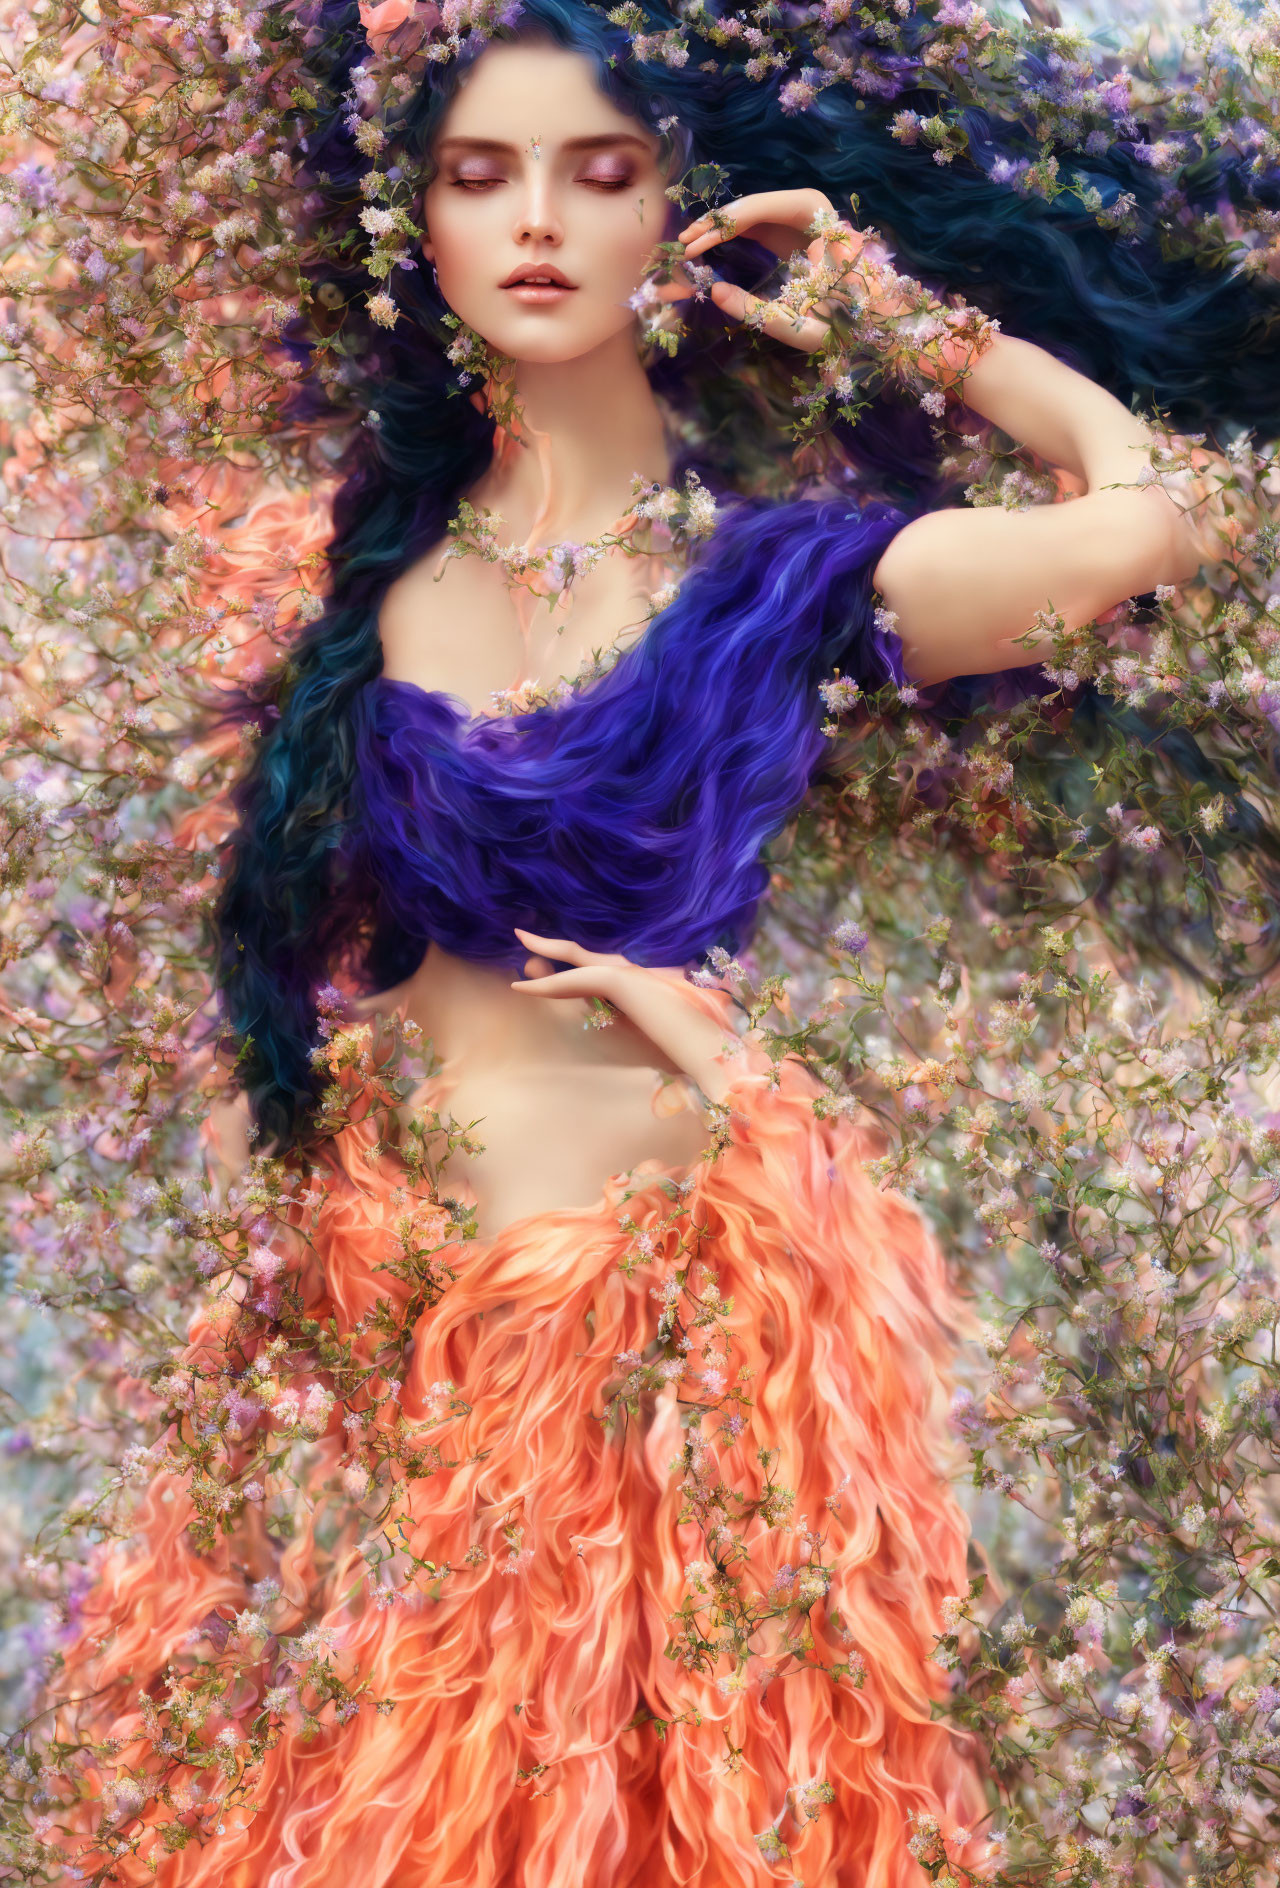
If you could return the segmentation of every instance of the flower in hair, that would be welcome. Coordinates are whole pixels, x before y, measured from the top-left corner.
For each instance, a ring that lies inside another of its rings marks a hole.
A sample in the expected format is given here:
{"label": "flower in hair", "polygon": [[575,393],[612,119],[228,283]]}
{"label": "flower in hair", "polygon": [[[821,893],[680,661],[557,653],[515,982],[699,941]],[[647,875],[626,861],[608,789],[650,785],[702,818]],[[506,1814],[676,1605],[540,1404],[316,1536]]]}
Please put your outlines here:
{"label": "flower in hair", "polygon": [[373,54],[381,55],[390,45],[394,51],[411,55],[425,50],[429,60],[444,60],[461,50],[465,33],[486,39],[497,26],[513,26],[521,14],[520,0],[444,0],[441,6],[433,0],[377,0],[377,4],[359,0],[360,19]]}
{"label": "flower in hair", "polygon": [[371,48],[376,53],[380,53],[391,36],[403,25],[411,21],[422,26],[424,33],[430,33],[440,22],[440,8],[434,4],[421,4],[419,0],[377,0],[377,4],[369,4],[369,0],[359,0],[360,19]]}

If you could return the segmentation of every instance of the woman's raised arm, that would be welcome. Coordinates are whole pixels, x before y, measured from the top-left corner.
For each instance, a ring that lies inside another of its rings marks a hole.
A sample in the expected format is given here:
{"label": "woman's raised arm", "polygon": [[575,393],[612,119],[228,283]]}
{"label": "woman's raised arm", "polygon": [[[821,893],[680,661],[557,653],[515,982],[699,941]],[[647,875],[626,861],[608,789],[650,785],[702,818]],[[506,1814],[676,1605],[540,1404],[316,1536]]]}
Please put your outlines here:
{"label": "woman's raised arm", "polygon": [[912,520],[891,542],[874,572],[875,587],[896,618],[909,674],[924,683],[1021,666],[1043,659],[1052,649],[1051,636],[1021,644],[1039,612],[1057,612],[1071,630],[1127,598],[1193,577],[1200,563],[1196,522],[1160,484],[1136,485],[1156,436],[1106,391],[1032,344],[998,333],[967,373],[964,404],[1085,485],[1083,495],[1058,503],[1008,511],[1002,507],[941,509]]}
{"label": "woman's raised arm", "polygon": [[[1108,392],[1036,346],[989,329],[976,346],[961,337],[967,311],[950,311],[877,258],[870,234],[849,230],[819,190],[789,190],[741,198],[682,230],[685,264],[694,264],[732,234],[748,233],[782,255],[793,254],[798,231],[810,239],[792,293],[766,304],[729,282],[715,281],[710,296],[729,318],[751,322],[787,345],[816,352],[830,334],[823,294],[852,302],[870,323],[917,325],[917,303],[940,315],[932,343],[919,351],[918,371],[944,384],[963,383],[964,404],[1067,474],[1081,496],[1021,510],[955,507],[926,514],[906,525],[890,543],[874,571],[874,584],[896,620],[911,678],[926,683],[1042,661],[1052,650],[1051,634],[1029,635],[1042,611],[1074,629],[1129,597],[1186,580],[1215,553],[1202,502],[1191,511],[1160,484],[1140,483],[1158,436]],[[668,295],[675,300],[690,290],[680,270]]]}

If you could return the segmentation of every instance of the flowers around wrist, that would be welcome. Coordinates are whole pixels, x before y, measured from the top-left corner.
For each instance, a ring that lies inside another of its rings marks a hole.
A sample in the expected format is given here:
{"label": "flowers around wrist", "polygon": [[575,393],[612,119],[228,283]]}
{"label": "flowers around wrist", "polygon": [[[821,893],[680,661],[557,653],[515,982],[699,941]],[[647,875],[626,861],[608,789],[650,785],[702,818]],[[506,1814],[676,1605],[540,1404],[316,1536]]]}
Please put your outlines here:
{"label": "flowers around wrist", "polygon": [[1251,554],[1257,542],[1257,532],[1268,512],[1267,493],[1252,451],[1231,449],[1226,456],[1204,449],[1204,435],[1171,434],[1153,446],[1151,463],[1141,468],[1136,482],[1142,486],[1159,484],[1182,512],[1181,528],[1200,564],[1212,566],[1228,562],[1234,566]]}
{"label": "flowers around wrist", "polygon": [[940,417],[948,399],[959,402],[968,373],[999,332],[999,322],[965,303],[947,305],[915,279],[899,272],[876,230],[858,231],[830,210],[821,210],[809,225],[810,248],[791,257],[787,279],[775,300],[802,316],[820,307],[829,320],[830,340],[819,350],[824,380],[841,393],[863,376],[869,359],[936,417]]}

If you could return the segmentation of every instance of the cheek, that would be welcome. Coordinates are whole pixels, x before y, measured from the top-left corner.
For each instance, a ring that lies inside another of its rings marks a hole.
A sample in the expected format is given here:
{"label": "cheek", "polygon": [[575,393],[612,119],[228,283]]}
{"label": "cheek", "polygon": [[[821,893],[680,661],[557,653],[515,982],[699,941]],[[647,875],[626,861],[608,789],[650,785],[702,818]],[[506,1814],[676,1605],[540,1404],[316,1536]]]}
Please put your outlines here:
{"label": "cheek", "polygon": [[425,223],[435,262],[442,274],[466,273],[468,261],[478,251],[483,254],[483,216],[475,215],[478,205],[474,198],[465,207],[470,214],[459,214],[455,201],[443,196],[438,202],[428,199],[425,206]]}
{"label": "cheek", "polygon": [[634,289],[639,283],[646,263],[650,258],[655,245],[662,240],[666,223],[666,206],[645,202],[642,213],[639,205],[632,200],[621,217],[617,212],[599,219],[599,226],[593,233],[592,252],[600,269],[613,282],[625,278],[628,289]]}

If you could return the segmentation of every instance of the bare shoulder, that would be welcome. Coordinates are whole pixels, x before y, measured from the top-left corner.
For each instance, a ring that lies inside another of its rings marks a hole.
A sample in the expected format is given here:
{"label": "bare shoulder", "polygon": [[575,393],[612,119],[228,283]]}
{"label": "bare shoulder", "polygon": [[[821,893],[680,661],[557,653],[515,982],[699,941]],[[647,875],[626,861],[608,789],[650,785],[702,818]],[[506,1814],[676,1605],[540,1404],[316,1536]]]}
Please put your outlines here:
{"label": "bare shoulder", "polygon": [[204,1152],[207,1170],[219,1201],[224,1204],[228,1190],[240,1179],[248,1163],[253,1141],[251,1109],[247,1095],[243,1090],[220,1096],[209,1109],[208,1120],[209,1130]]}
{"label": "bare shoulder", "polygon": [[406,980],[394,988],[368,996],[348,998],[348,1007],[352,1021],[358,1024],[377,1021],[388,1017],[402,1006],[410,991],[410,981]]}
{"label": "bare shoulder", "polygon": [[440,638],[445,613],[441,608],[441,592],[446,576],[437,582],[446,548],[444,541],[440,541],[396,578],[385,593],[378,616],[378,628],[383,650],[385,672],[398,675],[407,662],[421,664],[434,642]]}
{"label": "bare shoulder", "polygon": [[394,581],[385,595],[378,619],[385,677],[450,695],[474,708],[518,674],[524,650],[515,611],[500,568],[473,556],[448,556],[449,544],[442,540]]}

